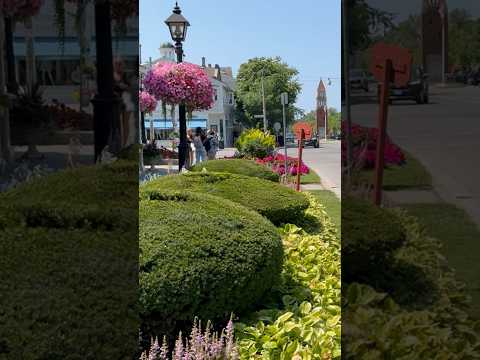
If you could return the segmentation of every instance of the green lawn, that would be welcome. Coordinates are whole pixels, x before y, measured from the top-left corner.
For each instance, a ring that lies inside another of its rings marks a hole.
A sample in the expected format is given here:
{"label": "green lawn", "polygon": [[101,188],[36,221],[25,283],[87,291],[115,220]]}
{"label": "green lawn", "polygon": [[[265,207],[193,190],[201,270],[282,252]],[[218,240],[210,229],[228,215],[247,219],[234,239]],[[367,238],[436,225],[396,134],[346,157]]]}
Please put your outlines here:
{"label": "green lawn", "polygon": [[326,190],[315,190],[310,192],[321,204],[325,206],[327,212],[337,227],[340,232],[341,225],[341,204],[340,200],[333,192]]}
{"label": "green lawn", "polygon": [[[409,154],[405,152],[406,158],[406,163],[402,166],[393,166],[385,169],[384,174],[383,186],[384,190],[390,190],[413,189],[413,188],[420,189],[428,189],[432,188],[432,181],[431,176],[425,168],[419,161]],[[361,177],[362,181],[373,182],[374,170],[369,170],[362,173]]]}
{"label": "green lawn", "polygon": [[480,230],[476,225],[464,211],[452,205],[444,203],[445,204],[422,204],[402,205],[409,213],[418,218],[432,236],[442,241],[444,245],[443,252],[447,259],[448,263],[456,272],[458,279],[466,283],[468,293],[472,298],[472,310],[470,314],[480,320]]}
{"label": "green lawn", "polygon": [[321,183],[321,180],[319,176],[311,169],[310,168],[309,174],[301,176],[301,184],[314,184]]}

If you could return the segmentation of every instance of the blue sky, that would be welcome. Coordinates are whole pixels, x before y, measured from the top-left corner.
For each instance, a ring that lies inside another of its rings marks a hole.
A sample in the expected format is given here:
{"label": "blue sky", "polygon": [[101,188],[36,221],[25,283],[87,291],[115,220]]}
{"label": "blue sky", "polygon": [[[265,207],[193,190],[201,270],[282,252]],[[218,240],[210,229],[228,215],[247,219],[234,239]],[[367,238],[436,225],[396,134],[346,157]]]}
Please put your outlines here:
{"label": "blue sky", "polygon": [[[262,0],[233,0],[229,1],[211,0],[180,0],[179,4],[183,14],[191,24],[184,47],[186,57],[185,61],[200,64],[202,56],[206,57],[206,62],[223,66],[231,66],[235,73],[241,64],[254,57],[269,56],[279,56],[291,66],[299,69],[299,79],[303,86],[303,90],[299,97],[296,105],[306,111],[315,110],[316,89],[320,78],[333,78],[331,86],[327,86],[328,105],[340,109],[341,37],[340,0],[300,0],[294,1]],[[140,42],[142,46],[142,60],[146,61],[149,57],[159,58],[159,45],[171,39],[164,21],[171,13],[175,4],[174,0],[140,0]]]}

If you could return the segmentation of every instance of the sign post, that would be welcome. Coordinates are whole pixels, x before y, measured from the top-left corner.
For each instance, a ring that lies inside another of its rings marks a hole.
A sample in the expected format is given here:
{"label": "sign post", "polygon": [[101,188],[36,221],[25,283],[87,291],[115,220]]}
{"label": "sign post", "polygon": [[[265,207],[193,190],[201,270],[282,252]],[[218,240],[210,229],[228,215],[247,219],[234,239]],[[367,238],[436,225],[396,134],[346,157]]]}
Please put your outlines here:
{"label": "sign post", "polygon": [[390,59],[385,60],[383,79],[381,84],[380,101],[380,106],[378,118],[378,129],[379,131],[377,140],[376,157],[375,177],[374,184],[374,199],[375,205],[380,206],[382,201],[382,187],[383,181],[384,159],[384,154],[387,120],[388,115],[389,89],[389,85],[391,81],[392,63]]}
{"label": "sign post", "polygon": [[380,206],[382,202],[382,190],[384,166],[384,154],[388,114],[389,94],[389,89],[392,82],[397,86],[404,86],[410,81],[412,58],[411,52],[407,49],[383,43],[377,43],[372,49],[372,60],[370,69],[375,78],[379,82],[380,90],[379,94],[380,98],[380,104],[378,116],[378,136],[377,140],[374,185],[374,201],[375,205]]}
{"label": "sign post", "polygon": [[305,132],[303,128],[302,127],[300,137],[298,141],[298,155],[297,172],[296,191],[300,191],[301,173],[301,169],[303,148],[303,144],[305,137]]}
{"label": "sign post", "polygon": [[284,145],[284,163],[285,175],[285,179],[288,179],[288,159],[287,150],[286,137],[287,133],[286,126],[286,113],[285,108],[288,103],[288,93],[285,92],[281,94],[281,99],[283,114],[283,131]]}

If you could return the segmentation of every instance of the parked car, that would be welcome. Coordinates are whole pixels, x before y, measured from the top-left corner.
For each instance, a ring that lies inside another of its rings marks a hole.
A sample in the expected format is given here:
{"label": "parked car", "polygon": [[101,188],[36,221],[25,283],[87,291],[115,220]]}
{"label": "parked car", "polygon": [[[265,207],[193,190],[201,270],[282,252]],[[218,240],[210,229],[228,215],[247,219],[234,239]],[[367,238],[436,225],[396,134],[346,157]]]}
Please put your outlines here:
{"label": "parked car", "polygon": [[368,76],[366,72],[360,69],[354,69],[350,71],[350,80],[349,78],[351,88],[362,89],[367,92],[369,91],[369,80]]}
{"label": "parked car", "polygon": [[464,83],[466,80],[467,71],[463,69],[458,69],[460,70],[455,71],[454,76],[454,80],[459,83]]}
{"label": "parked car", "polygon": [[466,83],[468,85],[472,85],[476,86],[480,84],[480,71],[478,70],[472,70],[465,76],[464,83]]}
{"label": "parked car", "polygon": [[[393,103],[393,100],[413,100],[417,102],[417,104],[427,104],[429,101],[429,93],[428,74],[423,71],[422,67],[416,67],[412,69],[412,73],[410,82],[405,86],[401,87],[394,85],[396,84],[391,83],[390,87],[389,96],[389,101]],[[380,102],[380,83],[378,89],[378,98]]]}
{"label": "parked car", "polygon": [[304,145],[307,146],[313,146],[315,148],[319,148],[319,140],[317,135],[315,133],[310,139],[306,139]]}

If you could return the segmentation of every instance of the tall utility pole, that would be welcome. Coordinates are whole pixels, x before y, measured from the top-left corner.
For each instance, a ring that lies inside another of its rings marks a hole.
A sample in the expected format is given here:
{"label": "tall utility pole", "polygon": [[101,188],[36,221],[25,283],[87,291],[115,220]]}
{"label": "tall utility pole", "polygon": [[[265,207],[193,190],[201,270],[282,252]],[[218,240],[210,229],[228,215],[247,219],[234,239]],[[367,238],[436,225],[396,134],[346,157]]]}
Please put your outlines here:
{"label": "tall utility pole", "polygon": [[268,131],[268,122],[266,116],[266,102],[265,97],[264,78],[264,69],[262,69],[261,72],[262,77],[261,81],[262,87],[262,93],[263,111],[264,130],[264,132],[266,132]]}

